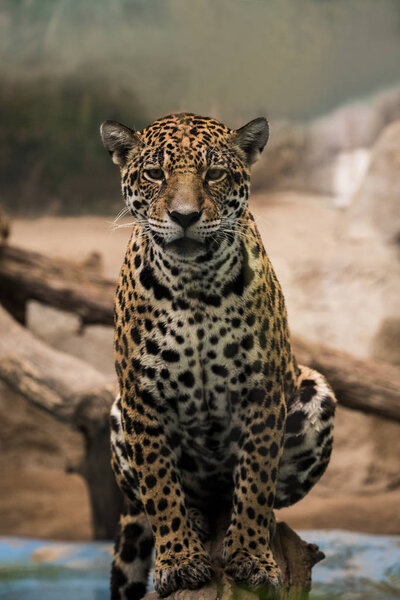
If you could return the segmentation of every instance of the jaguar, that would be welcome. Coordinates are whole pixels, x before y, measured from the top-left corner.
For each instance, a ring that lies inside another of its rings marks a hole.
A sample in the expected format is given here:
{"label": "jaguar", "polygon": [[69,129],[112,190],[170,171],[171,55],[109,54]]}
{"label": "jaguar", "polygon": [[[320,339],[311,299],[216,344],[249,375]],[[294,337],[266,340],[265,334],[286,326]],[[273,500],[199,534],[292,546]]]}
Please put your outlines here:
{"label": "jaguar", "polygon": [[275,529],[274,509],[289,506],[303,498],[325,472],[332,450],[335,395],[323,376],[310,368],[297,364],[291,347],[284,296],[248,206],[251,165],[258,159],[269,138],[268,120],[259,117],[236,131],[212,118],[184,113],[168,115],[137,131],[110,120],[100,125],[103,143],[120,170],[123,199],[132,219],[132,231],[115,294],[115,330],[114,353],[119,392],[111,411],[112,468],[126,501],[116,540],[111,578],[111,599],[140,599],[145,593],[154,547],[156,554],[154,588],[162,598],[179,589],[196,589],[212,579],[213,569],[205,545],[216,510],[229,516],[222,556],[225,572],[234,582],[256,588],[281,585],[282,577],[269,546]]}

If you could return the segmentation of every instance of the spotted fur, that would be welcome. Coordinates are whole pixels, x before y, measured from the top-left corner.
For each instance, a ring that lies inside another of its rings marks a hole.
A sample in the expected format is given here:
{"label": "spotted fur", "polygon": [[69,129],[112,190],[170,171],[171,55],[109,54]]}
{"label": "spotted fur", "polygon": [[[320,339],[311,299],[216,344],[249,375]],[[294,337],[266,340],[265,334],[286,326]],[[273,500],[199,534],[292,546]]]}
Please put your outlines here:
{"label": "spotted fur", "polygon": [[233,580],[255,587],[280,585],[281,575],[269,548],[274,526],[273,508],[287,506],[304,497],[326,469],[331,451],[335,395],[321,374],[296,364],[291,347],[283,294],[248,208],[250,169],[268,139],[267,121],[258,118],[236,132],[211,118],[179,113],[162,118],[138,133],[112,121],[102,125],[103,141],[121,171],[123,196],[135,222],[120,276],[115,302],[115,364],[121,392],[112,409],[112,467],[128,502],[116,543],[112,575],[112,599],[139,599],[144,594],[153,543],[156,550],[155,589],[162,597],[180,588],[197,588],[212,578],[211,562],[202,544],[208,535],[208,519],[217,509],[231,512],[223,553],[226,572]]}

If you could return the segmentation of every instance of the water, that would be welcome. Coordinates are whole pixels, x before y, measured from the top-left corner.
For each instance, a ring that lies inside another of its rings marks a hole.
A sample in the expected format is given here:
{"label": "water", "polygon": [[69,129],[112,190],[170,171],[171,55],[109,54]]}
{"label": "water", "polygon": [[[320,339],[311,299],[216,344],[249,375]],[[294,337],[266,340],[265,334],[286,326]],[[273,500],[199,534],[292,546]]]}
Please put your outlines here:
{"label": "water", "polygon": [[112,544],[100,543],[67,543],[49,542],[16,538],[0,538],[0,600],[7,600],[84,600],[109,600],[109,574],[112,551]]}
{"label": "water", "polygon": [[318,544],[320,548],[326,555],[326,559],[316,566],[313,570],[313,587],[309,600],[394,600],[400,598],[400,536],[384,536],[368,535],[342,531],[304,531],[301,535],[306,541]]}
{"label": "water", "polygon": [[[99,600],[109,600],[108,582],[112,548],[112,543],[63,543],[13,538],[0,538],[0,600]],[[400,536],[376,536],[340,531],[302,531],[301,535],[307,542],[317,543],[327,558],[313,569],[313,588],[309,600],[400,600]]]}

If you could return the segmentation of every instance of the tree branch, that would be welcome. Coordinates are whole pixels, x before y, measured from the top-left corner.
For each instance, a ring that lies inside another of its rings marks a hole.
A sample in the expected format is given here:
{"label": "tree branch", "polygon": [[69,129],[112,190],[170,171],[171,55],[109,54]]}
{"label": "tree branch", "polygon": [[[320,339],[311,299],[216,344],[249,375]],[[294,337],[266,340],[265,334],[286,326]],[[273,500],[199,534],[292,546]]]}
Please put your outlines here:
{"label": "tree branch", "polygon": [[[223,517],[218,517],[212,529],[215,533],[205,546],[210,554],[215,574],[214,578],[210,583],[198,590],[181,590],[172,594],[169,600],[257,600],[261,598],[265,600],[306,600],[311,587],[311,571],[313,566],[325,557],[315,544],[309,544],[303,540],[284,522],[277,523],[276,533],[271,542],[271,548],[275,559],[281,571],[283,579],[283,588],[275,593],[269,593],[265,590],[256,591],[235,585],[224,575],[221,558],[223,538],[228,525],[227,520],[227,514]],[[146,595],[145,600],[160,600],[156,592]]]}
{"label": "tree branch", "polygon": [[370,360],[360,360],[344,352],[295,338],[294,343],[295,354],[298,361],[323,373],[334,390],[339,402],[343,406],[400,422],[400,369],[393,365]]}
{"label": "tree branch", "polygon": [[20,325],[0,305],[0,379],[30,402],[38,406],[58,419],[68,423],[83,434],[85,445],[85,456],[78,470],[85,480],[88,488],[92,511],[95,539],[109,539],[114,536],[122,505],[122,499],[114,479],[110,464],[109,423],[110,408],[116,393],[115,379],[105,376],[84,362],[69,355],[51,348],[31,334],[28,330]]}
{"label": "tree branch", "polygon": [[[115,282],[107,279],[87,269],[86,265],[60,259],[52,259],[35,252],[32,252],[3,243],[0,247],[0,300],[19,322],[24,323],[21,306],[29,300],[34,300],[53,307],[75,313],[79,316],[83,325],[100,323],[107,325],[113,325],[113,296],[115,288]],[[18,314],[15,313],[15,308],[18,304]]]}

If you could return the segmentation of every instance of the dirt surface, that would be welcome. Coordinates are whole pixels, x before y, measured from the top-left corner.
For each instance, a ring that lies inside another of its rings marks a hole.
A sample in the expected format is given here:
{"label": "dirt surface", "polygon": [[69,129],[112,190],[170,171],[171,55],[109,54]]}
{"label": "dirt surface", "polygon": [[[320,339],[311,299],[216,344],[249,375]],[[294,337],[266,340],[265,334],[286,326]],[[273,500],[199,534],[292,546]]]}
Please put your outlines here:
{"label": "dirt surface", "polygon": [[[346,236],[343,213],[332,207],[328,199],[307,197],[296,194],[274,194],[267,196],[255,196],[252,206],[266,246],[281,282],[287,299],[291,329],[303,337],[343,349],[361,357],[370,355],[374,337],[384,318],[399,316],[395,297],[399,290],[391,249],[365,241],[356,241]],[[2,486],[0,501],[0,534],[30,536],[60,539],[88,539],[92,535],[86,489],[79,476],[65,473],[66,469],[78,464],[82,449],[81,434],[69,430],[6,389],[0,386],[0,463]],[[400,451],[400,425],[340,407],[337,417],[335,446],[331,464],[321,481],[304,500],[292,507],[278,512],[278,519],[284,519],[294,528],[337,528],[387,534],[400,533],[400,478],[398,466]],[[18,220],[13,223],[11,243],[51,255],[81,260],[94,251],[101,251],[104,263],[104,275],[117,277],[129,236],[129,227],[112,232],[108,229],[112,219],[97,217],[65,218],[46,217],[36,220]],[[105,327],[89,327],[81,335],[76,317],[32,303],[29,308],[28,320],[30,328],[50,344],[87,360],[102,370],[112,373],[112,329]]]}

